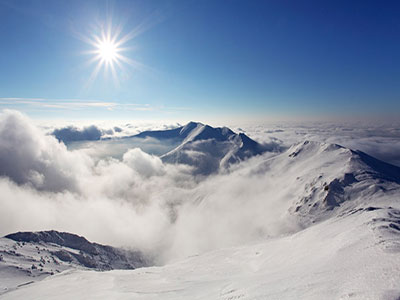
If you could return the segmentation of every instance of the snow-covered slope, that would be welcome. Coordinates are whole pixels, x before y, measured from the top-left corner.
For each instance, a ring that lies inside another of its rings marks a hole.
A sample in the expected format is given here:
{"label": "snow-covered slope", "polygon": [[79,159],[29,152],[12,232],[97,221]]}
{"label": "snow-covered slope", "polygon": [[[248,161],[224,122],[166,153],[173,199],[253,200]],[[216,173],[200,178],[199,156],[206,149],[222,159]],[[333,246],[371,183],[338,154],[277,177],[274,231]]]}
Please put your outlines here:
{"label": "snow-covered slope", "polygon": [[284,153],[271,159],[267,160],[251,170],[251,172],[262,172],[268,169],[267,173],[282,180],[294,197],[286,197],[290,202],[289,211],[293,214],[298,215],[306,226],[313,222],[323,220],[329,217],[350,211],[356,207],[363,206],[380,205],[375,201],[383,195],[390,196],[392,192],[398,192],[400,181],[400,168],[378,160],[360,151],[355,151],[333,144],[306,141],[293,146]]}
{"label": "snow-covered slope", "polygon": [[145,138],[149,137],[163,140],[164,139],[176,139],[180,141],[183,141],[193,130],[197,128],[200,123],[192,122],[190,122],[184,126],[179,127],[177,128],[166,130],[161,130],[145,131],[130,137]]}
{"label": "snow-covered slope", "polygon": [[50,275],[54,275],[63,271],[73,269],[92,269],[102,271],[116,269],[134,269],[138,267],[142,267],[146,265],[146,261],[141,253],[134,251],[125,250],[90,242],[83,237],[68,233],[53,231],[45,231],[43,232],[20,232],[8,235],[4,238],[0,238],[0,294],[18,287],[33,283]]}
{"label": "snow-covered slope", "polygon": [[[3,295],[4,299],[85,299],[89,298],[106,299],[322,299],[376,299],[395,300],[400,299],[400,168],[384,163],[363,153],[332,144],[305,141],[272,158],[268,156],[255,157],[232,167],[229,174],[212,177],[216,182],[204,181],[192,193],[200,197],[189,200],[187,206],[175,220],[178,229],[175,233],[183,241],[189,236],[198,247],[207,238],[207,247],[211,241],[216,245],[226,237],[220,233],[237,232],[243,233],[235,241],[238,246],[223,248],[216,246],[213,251],[195,253],[191,252],[192,256],[160,267],[141,268],[134,270],[115,270],[107,272],[90,272],[83,270],[72,270],[57,274],[37,283],[21,287]],[[268,229],[281,219],[297,223],[288,230],[279,230],[273,236]],[[202,131],[197,125],[183,139],[193,144]],[[239,193],[247,194],[244,203]],[[180,249],[183,244],[176,242],[176,249]],[[237,183],[232,189],[232,180]],[[199,193],[204,188],[208,193]],[[243,241],[243,235],[250,238]],[[194,249],[208,249],[200,247]]]}
{"label": "snow-covered slope", "polygon": [[251,139],[242,133],[236,134],[227,127],[215,128],[201,123],[191,122],[186,125],[172,130],[156,131],[150,131],[142,132],[134,137],[143,138],[149,137],[161,140],[168,139],[179,141],[180,145],[161,157],[164,162],[187,164],[195,167],[196,173],[207,175],[216,171],[222,166],[226,167],[231,164],[239,162],[253,156],[258,155],[268,150],[278,150],[276,149],[268,149],[264,146]]}
{"label": "snow-covered slope", "polygon": [[374,227],[370,224],[371,220],[389,211],[385,210],[358,212],[351,216],[334,218],[310,227],[296,234],[263,241],[246,246],[217,250],[198,256],[194,256],[167,266],[105,272],[69,271],[53,276],[32,285],[25,286],[4,295],[4,299],[175,299],[253,299],[274,299],[278,300],[293,299],[333,299],[394,300],[400,298],[400,259],[399,246],[388,248],[386,244],[389,238],[398,238],[398,234],[391,232],[385,239],[374,233]]}
{"label": "snow-covered slope", "polygon": [[283,233],[292,234],[322,221],[342,215],[350,214],[358,210],[368,210],[380,207],[396,207],[399,196],[400,187],[398,181],[399,168],[375,160],[363,153],[353,151],[336,145],[313,142],[305,142],[293,146],[285,152],[270,158],[262,156],[253,158],[239,165],[232,166],[230,173],[213,177],[199,185],[188,198],[188,202],[176,220],[177,238],[173,241],[172,254],[189,255],[196,252],[200,253],[218,248],[248,243],[258,238],[275,237]]}

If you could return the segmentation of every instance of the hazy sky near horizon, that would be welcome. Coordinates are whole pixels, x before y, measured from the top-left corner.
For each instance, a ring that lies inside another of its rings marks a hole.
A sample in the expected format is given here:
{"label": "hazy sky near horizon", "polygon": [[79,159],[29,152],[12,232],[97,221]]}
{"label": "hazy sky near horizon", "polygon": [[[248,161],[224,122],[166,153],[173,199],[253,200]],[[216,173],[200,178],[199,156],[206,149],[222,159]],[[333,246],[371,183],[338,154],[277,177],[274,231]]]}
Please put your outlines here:
{"label": "hazy sky near horizon", "polygon": [[[57,118],[74,119],[190,119],[217,118],[221,116],[239,116],[250,119],[273,116],[298,115],[314,116],[323,115],[345,116],[380,115],[399,115],[400,108],[400,3],[396,1],[223,1],[58,1],[26,0],[16,1],[0,0],[0,32],[1,36],[0,57],[0,109],[8,108],[20,110],[34,118],[45,119]],[[96,77],[93,73],[99,61],[93,61],[97,47],[86,42],[111,27],[111,38],[117,36],[116,41],[124,39],[117,52],[127,58],[120,61],[121,68],[114,61],[115,71],[101,67]]]}

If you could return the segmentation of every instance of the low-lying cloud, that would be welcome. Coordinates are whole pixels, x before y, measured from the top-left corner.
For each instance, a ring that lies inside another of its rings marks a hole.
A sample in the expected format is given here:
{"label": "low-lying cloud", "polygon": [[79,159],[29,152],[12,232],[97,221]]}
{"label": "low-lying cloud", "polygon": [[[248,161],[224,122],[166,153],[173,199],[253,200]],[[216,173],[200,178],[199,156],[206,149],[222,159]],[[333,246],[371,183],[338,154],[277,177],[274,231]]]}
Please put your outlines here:
{"label": "low-lying cloud", "polygon": [[[267,172],[252,172],[256,167],[266,161],[273,153],[255,157],[239,164],[230,170],[205,177],[194,176],[191,166],[165,164],[157,156],[146,153],[138,148],[126,149],[118,158],[97,154],[105,149],[93,147],[71,150],[55,138],[34,125],[26,116],[14,111],[4,111],[0,116],[0,236],[17,231],[27,231],[55,229],[83,235],[93,241],[119,246],[126,246],[136,248],[153,257],[157,263],[163,263],[172,259],[213,249],[237,244],[293,231],[299,228],[297,223],[288,213],[288,205],[299,191],[290,190],[289,179],[296,183],[296,174],[287,174],[289,180],[283,180],[278,175]],[[258,135],[258,140],[266,145],[270,143],[281,149],[289,144],[284,135],[291,133],[294,140],[311,133],[293,134],[294,130],[276,129],[270,132]],[[367,143],[371,141],[371,137],[363,137]],[[397,148],[384,148],[391,152]],[[255,129],[250,136],[257,136]],[[318,134],[313,133],[315,140]]]}
{"label": "low-lying cloud", "polygon": [[331,122],[285,123],[281,123],[267,124],[255,126],[249,126],[245,131],[247,135],[261,142],[270,139],[274,139],[282,146],[288,146],[306,140],[333,143],[355,150],[360,150],[374,157],[394,165],[400,166],[400,123],[395,124],[391,123],[374,123],[340,122],[335,123]]}
{"label": "low-lying cloud", "polygon": [[57,192],[65,190],[76,191],[79,184],[77,180],[76,174],[84,174],[90,166],[91,162],[89,158],[80,154],[67,151],[65,145],[57,142],[57,140],[52,137],[44,135],[39,129],[32,125],[28,119],[20,113],[14,112],[6,112],[0,115],[0,175],[8,177],[18,184],[27,184],[39,190],[43,190]]}
{"label": "low-lying cloud", "polygon": [[[130,246],[141,250],[153,257],[159,262],[164,262],[170,259],[236,243],[268,234],[277,234],[280,230],[267,228],[276,218],[265,223],[265,216],[259,206],[269,206],[259,199],[259,190],[266,185],[262,180],[247,179],[240,175],[214,175],[205,179],[194,176],[190,166],[165,164],[156,156],[148,154],[137,148],[128,150],[121,159],[107,158],[96,160],[81,150],[69,150],[53,136],[47,135],[38,128],[25,116],[15,111],[5,111],[0,116],[0,204],[0,234],[4,235],[16,231],[46,230],[51,229],[67,231],[83,235],[95,241],[120,246]],[[254,191],[243,193],[250,185],[256,187]],[[246,214],[239,208],[246,204]],[[249,207],[249,201],[254,202]]]}
{"label": "low-lying cloud", "polygon": [[[71,126],[65,127],[66,128],[55,129],[52,133],[58,140],[67,143],[75,141],[92,141],[99,140],[103,136],[104,132],[94,125],[89,126],[82,129],[79,129],[75,127]],[[111,130],[104,133],[111,134],[114,132]]]}

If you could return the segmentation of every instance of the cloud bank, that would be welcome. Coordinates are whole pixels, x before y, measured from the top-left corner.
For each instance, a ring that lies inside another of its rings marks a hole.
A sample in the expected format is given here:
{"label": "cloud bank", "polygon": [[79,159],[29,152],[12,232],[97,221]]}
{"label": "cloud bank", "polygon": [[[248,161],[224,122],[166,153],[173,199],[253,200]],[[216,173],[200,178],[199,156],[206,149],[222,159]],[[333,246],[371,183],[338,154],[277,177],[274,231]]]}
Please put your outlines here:
{"label": "cloud bank", "polygon": [[[120,246],[130,246],[148,253],[160,263],[179,257],[224,246],[233,245],[242,241],[280,233],[282,229],[268,227],[278,220],[271,217],[269,222],[265,222],[265,214],[259,213],[271,205],[260,199],[260,189],[266,185],[262,180],[248,179],[240,175],[218,175],[200,178],[193,175],[190,166],[165,164],[158,157],[148,154],[137,148],[128,150],[119,160],[111,157],[96,160],[81,150],[69,150],[53,136],[46,135],[43,131],[33,125],[27,117],[15,111],[4,111],[0,116],[0,202],[0,234],[5,235],[11,232],[54,229],[81,234],[94,241]],[[241,208],[249,201],[253,201],[254,209],[247,208],[245,214]],[[243,193],[250,186],[256,187],[254,191]]]}
{"label": "cloud bank", "polygon": [[[74,141],[91,141],[100,140],[104,132],[94,125],[90,125],[92,126],[85,127],[81,130],[75,127],[71,126],[65,127],[66,128],[55,129],[52,133],[58,140],[67,143]],[[111,135],[113,132],[112,130],[106,132]]]}
{"label": "cloud bank", "polygon": [[[298,230],[300,224],[288,214],[288,205],[300,191],[290,191],[287,181],[264,170],[268,165],[262,164],[273,154],[267,153],[240,163],[230,170],[205,177],[196,177],[189,166],[165,164],[157,156],[148,154],[137,148],[125,148],[124,153],[117,158],[99,154],[106,150],[99,147],[68,148],[53,136],[47,134],[24,115],[15,111],[4,111],[0,115],[0,236],[17,231],[49,230],[54,229],[83,235],[90,240],[111,245],[132,247],[140,250],[154,258],[156,263],[163,263],[182,257],[221,247],[225,247]],[[360,145],[362,141],[373,148],[382,138],[363,135],[364,130],[343,131],[344,126],[339,132],[352,132],[352,135],[338,135],[328,128],[290,126],[275,128],[262,127],[244,128],[246,132],[265,144],[272,142],[280,147],[288,146],[291,142],[312,138],[336,141],[342,138],[349,143],[353,141]],[[383,147],[381,151],[387,158],[398,149],[396,143],[392,143],[392,147]],[[295,182],[297,174],[286,174],[292,178]],[[396,140],[393,135],[385,138]]]}
{"label": "cloud bank", "polygon": [[252,138],[262,142],[266,140],[274,140],[282,146],[288,146],[306,140],[335,143],[354,150],[360,150],[372,156],[389,163],[400,166],[400,122],[395,123],[391,122],[385,123],[379,123],[342,122],[306,122],[302,123],[288,122],[277,122],[254,126],[249,126],[241,128]]}
{"label": "cloud bank", "polygon": [[44,128],[48,133],[48,134],[56,137],[58,141],[61,141],[66,144],[69,144],[73,142],[82,142],[97,141],[101,139],[106,140],[122,138],[129,138],[143,131],[158,129],[161,130],[165,130],[175,128],[180,126],[180,123],[170,124],[138,124],[134,125],[129,123],[124,124],[120,124],[112,126],[103,124],[94,124],[78,127],[74,125],[68,125],[52,127],[44,126]]}

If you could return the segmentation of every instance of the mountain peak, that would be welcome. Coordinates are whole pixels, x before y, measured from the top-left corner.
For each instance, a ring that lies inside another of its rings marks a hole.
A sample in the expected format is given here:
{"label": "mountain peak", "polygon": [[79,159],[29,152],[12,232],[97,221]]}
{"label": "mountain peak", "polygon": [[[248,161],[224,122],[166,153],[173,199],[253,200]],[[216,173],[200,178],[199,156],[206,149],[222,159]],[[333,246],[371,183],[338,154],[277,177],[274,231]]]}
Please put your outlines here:
{"label": "mountain peak", "polygon": [[184,138],[179,146],[161,157],[164,162],[173,163],[179,163],[191,165],[196,169],[195,173],[208,174],[218,171],[221,166],[227,166],[231,164],[236,163],[252,156],[265,152],[265,150],[260,144],[248,137],[243,133],[237,134],[227,127],[213,127],[199,123],[191,122],[180,129],[180,136]]}
{"label": "mountain peak", "polygon": [[[295,171],[296,177],[291,185],[299,184],[299,190],[293,194],[301,195],[290,211],[305,220],[319,220],[326,219],[334,211],[344,213],[358,206],[366,205],[366,199],[372,199],[376,192],[390,189],[400,183],[400,168],[374,158],[362,152],[349,149],[340,145],[314,141],[305,141],[294,145],[276,159],[280,167],[286,170],[292,167]],[[357,196],[360,191],[362,197]]]}
{"label": "mountain peak", "polygon": [[192,128],[197,126],[199,125],[203,125],[204,127],[204,124],[200,122],[191,121],[189,122],[185,125],[184,124],[183,128],[188,127],[192,127]]}
{"label": "mountain peak", "polygon": [[330,152],[338,150],[343,152],[347,152],[350,153],[350,149],[345,148],[337,144],[334,144],[316,141],[305,140],[305,141],[295,144],[288,149],[287,152],[289,153],[289,157],[293,158],[298,156],[299,155],[314,155],[321,152]]}
{"label": "mountain peak", "polygon": [[[145,131],[133,137],[144,138],[150,137],[161,140],[172,140],[176,143],[179,143],[176,148],[161,156],[162,161],[169,163],[177,163],[190,165],[196,168],[195,173],[208,174],[219,170],[220,166],[225,166],[239,162],[252,156],[258,155],[266,151],[266,148],[242,133],[237,134],[227,127],[214,127],[198,122],[191,121],[185,125],[174,129],[159,131]],[[277,149],[268,149],[274,151]]]}

